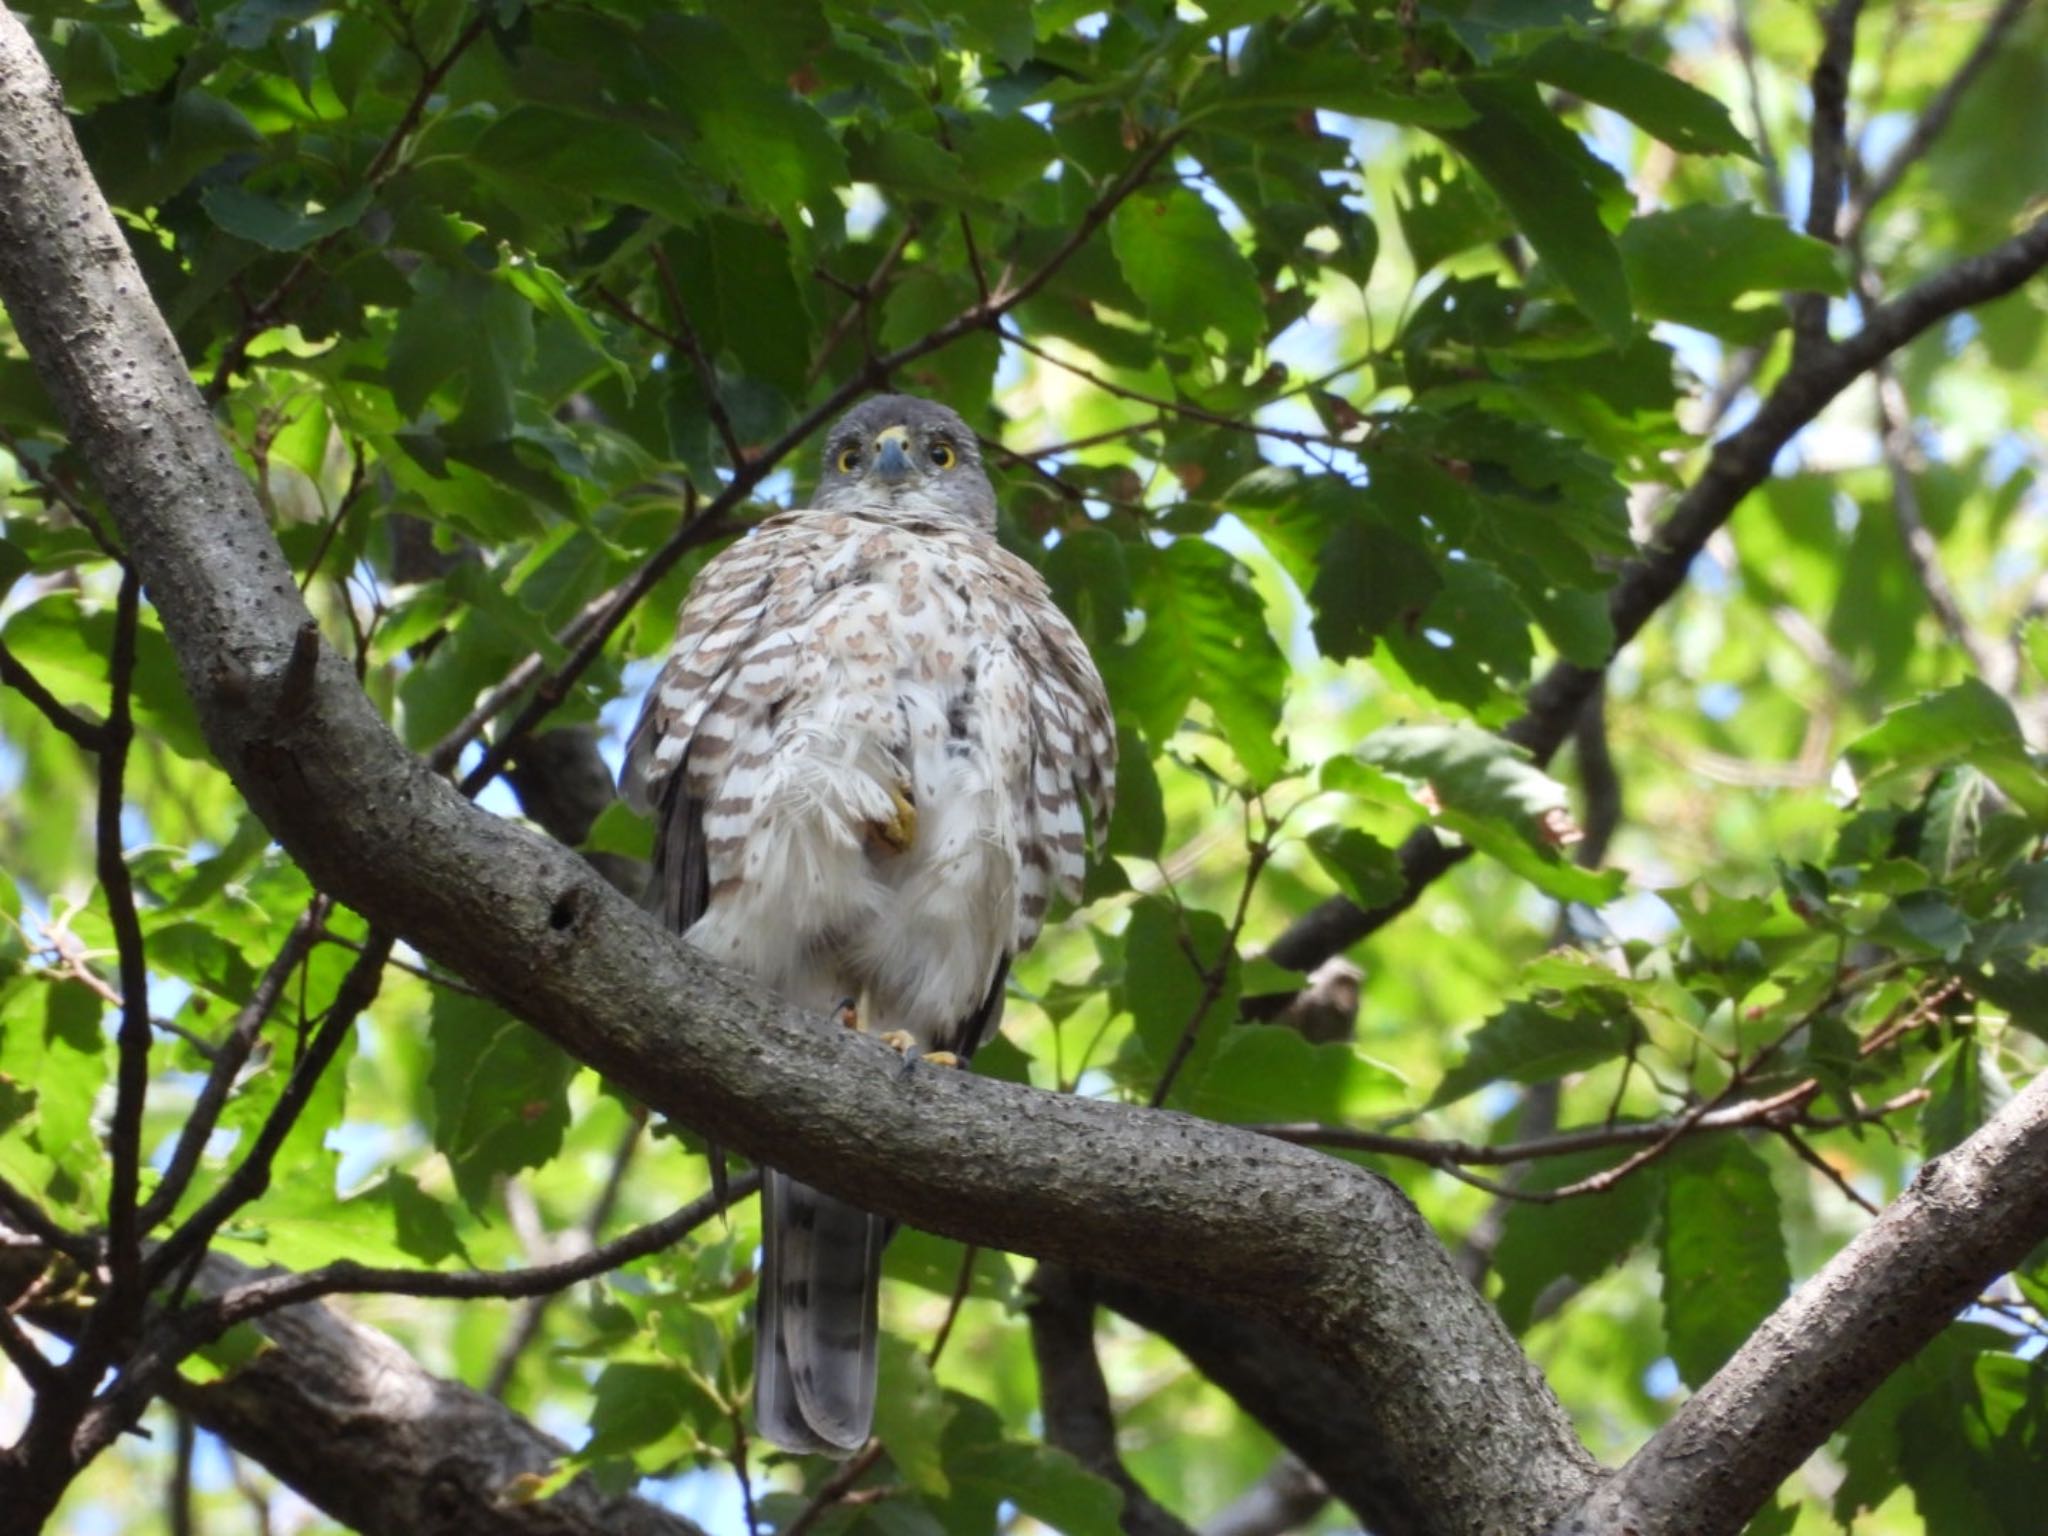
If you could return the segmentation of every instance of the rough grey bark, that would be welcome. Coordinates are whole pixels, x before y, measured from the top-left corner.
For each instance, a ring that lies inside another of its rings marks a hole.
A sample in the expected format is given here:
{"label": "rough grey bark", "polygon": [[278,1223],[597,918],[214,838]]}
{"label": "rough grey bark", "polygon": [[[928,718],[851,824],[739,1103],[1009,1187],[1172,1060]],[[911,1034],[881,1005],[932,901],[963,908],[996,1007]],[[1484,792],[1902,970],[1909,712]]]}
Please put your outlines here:
{"label": "rough grey bark", "polygon": [[314,625],[251,490],[205,408],[63,118],[56,87],[19,22],[0,16],[0,294],[83,456],[94,468],[176,654],[214,751],[265,823],[322,888],[393,929],[658,1110],[830,1192],[959,1239],[1164,1280],[1237,1302],[1316,1341],[1376,1407],[1379,1437],[1429,1513],[1431,1532],[1525,1530],[1571,1507],[1595,1472],[1549,1388],[1398,1189],[1334,1159],[1179,1115],[1065,1098],[942,1070],[910,1070],[885,1047],[783,1008],[679,945],[561,846],[479,810],[402,748]]}
{"label": "rough grey bark", "polygon": [[[548,1472],[569,1449],[501,1404],[479,1392],[428,1373],[395,1340],[317,1303],[278,1310],[256,1324],[269,1346],[240,1369],[209,1385],[179,1381],[165,1394],[174,1405],[271,1472],[334,1519],[367,1536],[705,1536],[696,1524],[639,1498],[606,1495],[584,1477],[543,1502],[531,1499],[529,1481]],[[204,1261],[194,1288],[201,1295],[222,1292],[261,1273],[217,1254]],[[30,1315],[55,1332],[68,1334],[79,1319],[75,1297],[61,1297]],[[0,1293],[20,1288],[0,1263]],[[41,1267],[37,1261],[17,1263],[24,1283]]]}
{"label": "rough grey bark", "polygon": [[1353,1380],[1320,1351],[1272,1325],[1192,1297],[1097,1276],[1092,1278],[1100,1302],[1170,1342],[1314,1473],[1377,1536],[1414,1536],[1430,1529],[1427,1514],[1375,1439],[1377,1416]]}
{"label": "rough grey bark", "polygon": [[1890,1372],[1925,1345],[1996,1276],[2018,1264],[2048,1233],[2048,1076],[2039,1077],[1968,1141],[1925,1166],[1904,1194],[1769,1318],[1729,1361],[1631,1461],[1578,1510],[1552,1528],[1552,1536],[1693,1536],[1702,1531],[1735,1531]]}

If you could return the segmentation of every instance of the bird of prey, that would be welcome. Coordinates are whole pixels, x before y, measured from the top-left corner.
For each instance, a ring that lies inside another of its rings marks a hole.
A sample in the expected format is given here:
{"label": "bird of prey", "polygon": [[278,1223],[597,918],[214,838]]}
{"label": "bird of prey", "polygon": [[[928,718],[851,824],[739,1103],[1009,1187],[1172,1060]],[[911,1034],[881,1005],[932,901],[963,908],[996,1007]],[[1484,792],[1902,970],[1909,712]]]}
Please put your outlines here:
{"label": "bird of prey", "polygon": [[[683,603],[676,639],[629,744],[622,786],[629,801],[657,816],[656,884],[664,919],[704,953],[749,972],[792,1004],[878,1032],[901,1050],[964,1060],[997,1028],[1010,959],[1035,940],[1054,894],[1078,895],[1088,840],[1102,829],[1111,803],[1116,737],[1107,698],[1089,654],[1033,567],[997,545],[995,499],[972,431],[949,408],[894,394],[857,405],[828,432],[814,505],[771,517],[704,567]],[[764,1176],[764,1251],[757,1308],[755,1413],[762,1435],[787,1449],[846,1456],[867,1440],[875,1396],[878,1271],[891,1224],[769,1169]]]}

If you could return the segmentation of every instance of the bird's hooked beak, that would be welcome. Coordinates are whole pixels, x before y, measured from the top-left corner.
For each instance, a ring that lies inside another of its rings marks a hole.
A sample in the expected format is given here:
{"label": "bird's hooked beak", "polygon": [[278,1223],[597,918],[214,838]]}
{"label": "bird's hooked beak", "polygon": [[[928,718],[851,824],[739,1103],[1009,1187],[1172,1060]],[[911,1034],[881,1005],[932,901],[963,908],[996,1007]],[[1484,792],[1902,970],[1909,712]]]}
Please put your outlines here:
{"label": "bird's hooked beak", "polygon": [[914,467],[908,452],[909,442],[908,429],[900,424],[885,429],[874,438],[873,472],[885,481],[894,482],[906,480],[911,476]]}

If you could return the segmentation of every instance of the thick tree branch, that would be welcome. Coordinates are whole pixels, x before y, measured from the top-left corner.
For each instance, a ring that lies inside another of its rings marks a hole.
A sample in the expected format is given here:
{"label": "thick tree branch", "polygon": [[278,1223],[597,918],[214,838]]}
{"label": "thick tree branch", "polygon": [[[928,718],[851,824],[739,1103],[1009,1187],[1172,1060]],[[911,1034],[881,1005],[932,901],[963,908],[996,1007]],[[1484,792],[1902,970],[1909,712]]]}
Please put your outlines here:
{"label": "thick tree branch", "polygon": [[2048,1235],[2048,1077],[2039,1078],[1967,1142],[1927,1165],[1903,1195],[1768,1319],[1734,1356],[1615,1477],[1597,1490],[1581,1509],[1553,1528],[1554,1536],[1607,1536],[1624,1529],[1638,1536],[1689,1536],[1702,1531],[1738,1530],[1786,1476],[1833,1433],[1875,1386],[1928,1342],[1995,1277],[2014,1266]]}
{"label": "thick tree branch", "polygon": [[[1594,1470],[1547,1386],[1406,1199],[1387,1183],[1321,1155],[1187,1117],[1053,1095],[949,1071],[911,1070],[883,1046],[781,1007],[678,943],[558,845],[479,810],[399,745],[362,692],[347,661],[322,646],[303,690],[289,661],[308,616],[255,498],[200,399],[64,123],[54,85],[20,24],[0,14],[0,294],[81,452],[107,486],[117,522],[155,600],[213,749],[261,817],[322,888],[408,939],[662,1112],[831,1192],[951,1237],[1157,1278],[1238,1303],[1316,1343],[1374,1407],[1377,1436],[1437,1532],[1476,1532],[1540,1524],[1583,1496]],[[1031,289],[1028,281],[952,324],[978,328]],[[1134,185],[1165,150],[1155,147],[1118,186]]]}
{"label": "thick tree branch", "polygon": [[[1434,1528],[1376,1435],[1380,1409],[1320,1351],[1274,1325],[1207,1302],[1098,1275],[1089,1277],[1100,1302],[1173,1344],[1189,1361],[1316,1474],[1375,1536],[1413,1536]],[[1446,1442],[1445,1453],[1456,1454],[1455,1442]]]}
{"label": "thick tree branch", "polygon": [[[337,1521],[368,1536],[704,1536],[694,1524],[642,1499],[606,1495],[581,1478],[546,1501],[529,1499],[530,1485],[566,1455],[567,1448],[485,1394],[431,1375],[397,1341],[319,1304],[278,1311],[258,1324],[267,1348],[238,1369],[208,1386],[172,1377],[164,1393],[179,1409],[269,1470]],[[264,1282],[260,1272],[216,1254],[205,1260],[194,1284],[207,1296]],[[80,1320],[75,1304],[56,1302],[31,1310],[36,1323],[61,1334],[75,1332]],[[17,1277],[7,1276],[0,1292],[13,1291]]]}
{"label": "thick tree branch", "polygon": [[1126,1536],[1194,1536],[1190,1528],[1149,1494],[1126,1469],[1118,1452],[1116,1425],[1095,1345],[1095,1300],[1083,1277],[1057,1266],[1043,1265],[1032,1276],[1027,1307],[1046,1440],[1119,1488],[1125,1500],[1119,1519]]}

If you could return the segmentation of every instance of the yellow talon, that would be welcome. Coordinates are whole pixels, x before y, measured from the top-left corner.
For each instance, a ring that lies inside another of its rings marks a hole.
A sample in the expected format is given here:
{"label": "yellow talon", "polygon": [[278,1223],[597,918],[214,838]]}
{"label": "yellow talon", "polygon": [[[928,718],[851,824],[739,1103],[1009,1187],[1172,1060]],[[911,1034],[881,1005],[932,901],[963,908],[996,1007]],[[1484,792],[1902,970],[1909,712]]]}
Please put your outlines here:
{"label": "yellow talon", "polygon": [[955,1053],[941,1050],[924,1054],[918,1059],[929,1065],[954,1068],[960,1068],[964,1065]]}
{"label": "yellow talon", "polygon": [[915,839],[918,821],[915,805],[902,787],[892,786],[890,792],[894,813],[890,820],[873,824],[872,835],[894,852],[901,853],[909,849]]}
{"label": "yellow talon", "polygon": [[883,1033],[878,1037],[882,1043],[901,1054],[908,1055],[916,1049],[915,1039],[909,1032],[902,1030],[891,1030]]}

